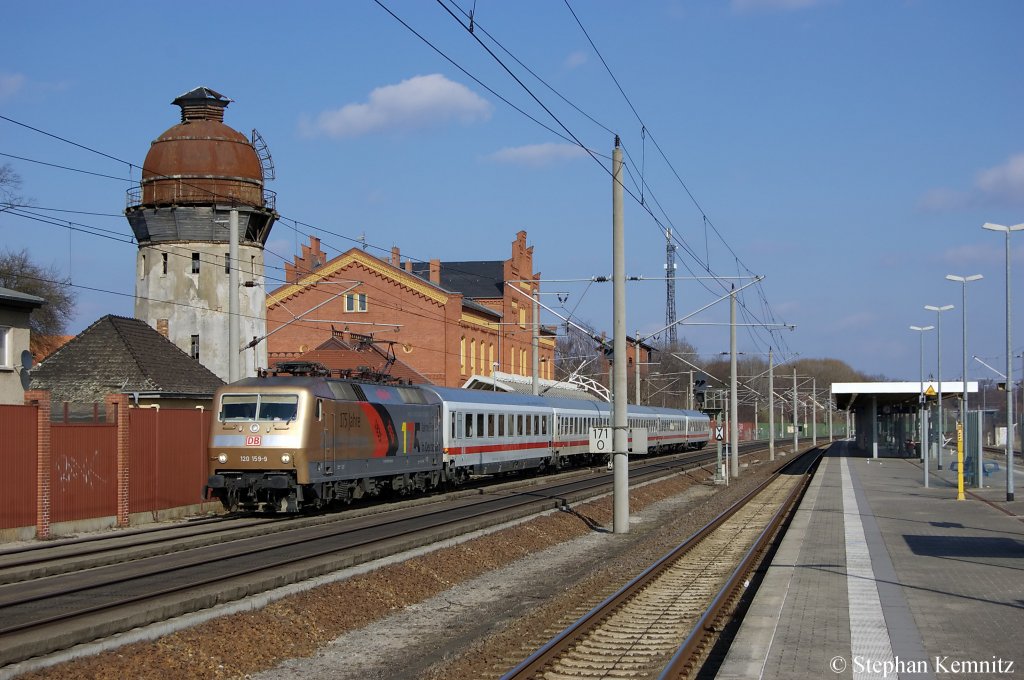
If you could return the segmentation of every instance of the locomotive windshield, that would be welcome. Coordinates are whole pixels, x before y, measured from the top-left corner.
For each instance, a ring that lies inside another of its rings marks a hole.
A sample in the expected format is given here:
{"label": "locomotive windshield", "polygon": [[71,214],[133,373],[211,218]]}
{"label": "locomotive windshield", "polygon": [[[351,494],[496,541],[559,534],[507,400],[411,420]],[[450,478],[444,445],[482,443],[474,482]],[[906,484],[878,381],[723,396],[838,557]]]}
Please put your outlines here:
{"label": "locomotive windshield", "polygon": [[220,421],[250,421],[259,420],[288,421],[296,419],[298,406],[298,395],[292,394],[224,394],[221,400],[221,408],[219,416]]}

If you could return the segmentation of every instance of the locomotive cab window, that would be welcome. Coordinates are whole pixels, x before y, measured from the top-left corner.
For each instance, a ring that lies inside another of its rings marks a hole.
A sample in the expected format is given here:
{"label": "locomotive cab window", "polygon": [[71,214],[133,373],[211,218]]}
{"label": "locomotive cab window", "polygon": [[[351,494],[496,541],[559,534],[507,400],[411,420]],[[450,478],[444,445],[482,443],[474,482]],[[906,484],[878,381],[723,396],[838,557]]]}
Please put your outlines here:
{"label": "locomotive cab window", "polygon": [[248,421],[255,420],[257,409],[258,394],[224,394],[221,399],[221,407],[219,418],[222,421]]}
{"label": "locomotive cab window", "polygon": [[298,395],[292,394],[260,394],[259,413],[259,420],[284,421],[291,421],[296,419],[298,407]]}

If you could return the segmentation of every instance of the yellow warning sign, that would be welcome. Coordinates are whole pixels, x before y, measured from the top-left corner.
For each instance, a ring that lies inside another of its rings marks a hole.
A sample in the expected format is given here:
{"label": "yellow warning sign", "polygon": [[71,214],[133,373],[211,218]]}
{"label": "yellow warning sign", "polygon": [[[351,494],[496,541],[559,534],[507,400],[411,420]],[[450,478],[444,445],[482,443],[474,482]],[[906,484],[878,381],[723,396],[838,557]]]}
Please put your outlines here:
{"label": "yellow warning sign", "polygon": [[925,395],[930,397],[932,396],[936,396],[937,393],[933,386],[929,385],[927,389],[925,391]]}

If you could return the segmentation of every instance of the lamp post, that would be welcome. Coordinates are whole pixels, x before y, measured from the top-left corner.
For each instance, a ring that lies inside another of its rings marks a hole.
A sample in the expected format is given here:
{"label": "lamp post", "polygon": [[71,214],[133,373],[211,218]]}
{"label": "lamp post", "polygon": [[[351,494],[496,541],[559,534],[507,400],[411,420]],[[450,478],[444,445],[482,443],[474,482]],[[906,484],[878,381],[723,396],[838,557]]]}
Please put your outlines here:
{"label": "lamp post", "polygon": [[953,305],[936,306],[928,305],[924,305],[926,310],[936,312],[937,324],[937,355],[938,409],[938,421],[937,428],[938,436],[937,469],[942,471],[942,450],[944,441],[943,426],[942,384],[941,371],[941,312],[948,311],[954,309]]}
{"label": "lamp post", "polygon": [[1011,260],[1010,237],[1011,232],[1024,230],[1024,223],[1011,226],[1007,226],[990,223],[986,223],[981,227],[987,230],[1003,232],[1005,236],[1006,306],[1006,380],[1007,426],[1006,449],[1006,501],[1014,501],[1013,434],[1013,392],[1011,330]]}
{"label": "lamp post", "polygon": [[[962,276],[949,274],[944,277],[948,280],[962,283],[962,353],[963,357],[962,370],[962,392],[961,419],[962,427],[966,430],[966,419],[968,411],[967,352],[967,322],[966,295],[967,283],[984,278],[981,274]],[[978,488],[982,488],[982,482],[983,474],[982,463],[979,459],[977,469]]]}
{"label": "lamp post", "polygon": [[919,415],[920,444],[923,464],[924,464],[924,484],[925,488],[929,488],[929,460],[927,448],[927,432],[925,426],[925,420],[924,416],[925,402],[923,382],[924,370],[924,333],[935,328],[934,326],[926,326],[922,327],[911,325],[909,328],[920,333],[920,372]]}

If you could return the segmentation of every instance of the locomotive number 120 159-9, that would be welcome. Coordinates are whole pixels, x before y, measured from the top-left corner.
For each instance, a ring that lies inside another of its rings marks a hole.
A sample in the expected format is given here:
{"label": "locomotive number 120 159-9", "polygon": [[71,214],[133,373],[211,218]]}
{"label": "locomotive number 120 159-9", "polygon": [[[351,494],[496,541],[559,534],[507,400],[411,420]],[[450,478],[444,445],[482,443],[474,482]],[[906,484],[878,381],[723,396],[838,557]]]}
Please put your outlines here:
{"label": "locomotive number 120 159-9", "polygon": [[240,462],[264,463],[269,462],[269,458],[267,456],[253,455],[241,455],[240,458]]}

